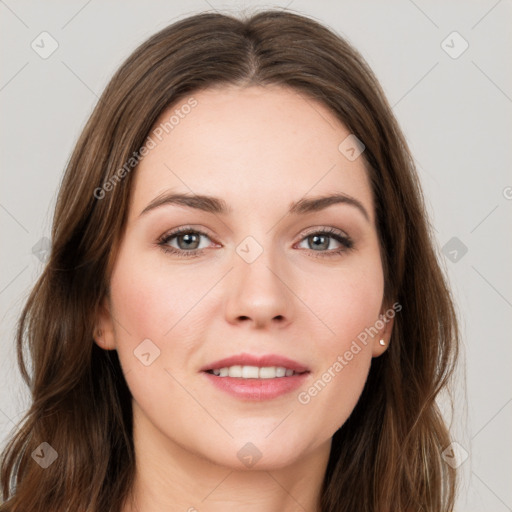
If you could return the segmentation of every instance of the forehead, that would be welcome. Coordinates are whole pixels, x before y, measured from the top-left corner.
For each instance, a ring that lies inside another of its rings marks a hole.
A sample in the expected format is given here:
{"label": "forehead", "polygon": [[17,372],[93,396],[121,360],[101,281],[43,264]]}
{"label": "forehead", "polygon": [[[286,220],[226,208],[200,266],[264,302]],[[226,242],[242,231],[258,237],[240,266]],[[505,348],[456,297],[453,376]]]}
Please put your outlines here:
{"label": "forehead", "polygon": [[236,211],[248,205],[286,205],[304,196],[341,192],[358,198],[371,213],[372,197],[363,157],[350,161],[339,149],[340,144],[350,135],[349,131],[325,105],[290,88],[273,86],[240,88],[230,86],[212,88],[192,93],[162,113],[149,135],[153,146],[137,167],[132,198],[132,214],[136,215],[156,196],[171,189],[182,193],[214,195],[223,198]]}

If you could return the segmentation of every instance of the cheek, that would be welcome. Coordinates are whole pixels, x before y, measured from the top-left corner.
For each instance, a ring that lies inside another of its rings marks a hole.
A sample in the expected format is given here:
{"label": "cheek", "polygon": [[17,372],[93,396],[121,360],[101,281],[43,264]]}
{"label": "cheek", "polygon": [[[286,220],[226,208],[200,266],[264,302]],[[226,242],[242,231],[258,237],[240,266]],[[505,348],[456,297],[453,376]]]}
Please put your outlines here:
{"label": "cheek", "polygon": [[369,327],[373,326],[378,319],[381,307],[383,295],[383,288],[379,279],[367,279],[354,273],[346,279],[344,279],[342,285],[330,306],[330,317],[336,337],[341,340],[343,344],[356,338]]}
{"label": "cheek", "polygon": [[[117,350],[127,383],[135,400],[148,416],[161,419],[166,422],[168,428],[178,428],[179,420],[175,426],[171,408],[172,404],[190,402],[190,397],[178,383],[187,377],[188,363],[197,346],[197,324],[194,308],[211,285],[212,275],[201,277],[200,273],[191,270],[176,271],[137,257],[135,251],[126,250],[120,253],[110,281],[111,294]],[[149,353],[149,357],[144,361],[144,353]]]}
{"label": "cheek", "polygon": [[316,373],[307,386],[298,397],[298,401],[309,413],[311,418],[318,418],[318,424],[313,426],[331,435],[347,420],[358,400],[366,382],[372,358],[371,344],[377,335],[373,329],[379,317],[383,294],[384,283],[380,259],[372,258],[350,266],[350,271],[345,268],[316,280],[314,289],[310,285],[305,301],[323,322],[318,321],[315,355],[319,363]]}
{"label": "cheek", "polygon": [[135,342],[147,338],[163,341],[171,338],[174,331],[186,329],[187,321],[181,322],[189,313],[199,303],[211,284],[212,277],[211,273],[201,278],[201,273],[186,269],[170,272],[168,268],[161,268],[143,261],[138,261],[122,256],[119,260],[111,280],[111,291],[114,313],[117,317],[118,322],[126,329],[117,332],[123,337],[128,331]]}
{"label": "cheek", "polygon": [[380,259],[373,256],[360,261],[353,260],[350,265],[345,266],[328,273],[317,273],[313,279],[307,278],[303,280],[303,291],[301,297],[319,319],[318,323],[325,333],[322,338],[326,342],[322,344],[324,353],[329,354],[347,349],[353,340],[378,320],[382,304],[384,283]]}

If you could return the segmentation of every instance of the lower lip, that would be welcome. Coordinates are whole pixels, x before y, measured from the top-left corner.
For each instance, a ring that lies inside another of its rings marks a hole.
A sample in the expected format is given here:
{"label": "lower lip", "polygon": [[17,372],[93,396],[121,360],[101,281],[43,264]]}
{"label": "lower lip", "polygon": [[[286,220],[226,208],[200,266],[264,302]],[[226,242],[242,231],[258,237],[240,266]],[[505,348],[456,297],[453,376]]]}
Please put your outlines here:
{"label": "lower lip", "polygon": [[205,372],[201,372],[207,377],[210,382],[218,388],[237,398],[247,400],[258,401],[269,400],[293,391],[300,387],[308,376],[309,372],[294,375],[287,377],[280,377],[269,379],[249,379],[229,377],[221,377]]}

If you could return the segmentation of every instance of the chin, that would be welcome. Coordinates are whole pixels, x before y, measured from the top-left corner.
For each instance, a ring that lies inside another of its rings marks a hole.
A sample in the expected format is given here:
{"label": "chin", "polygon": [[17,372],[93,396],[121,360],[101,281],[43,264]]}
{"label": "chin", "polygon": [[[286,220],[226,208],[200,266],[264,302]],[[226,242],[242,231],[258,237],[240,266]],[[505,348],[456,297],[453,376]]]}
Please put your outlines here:
{"label": "chin", "polygon": [[291,465],[304,455],[304,451],[297,446],[299,445],[290,438],[287,443],[281,438],[277,437],[273,440],[261,438],[248,437],[243,440],[237,440],[231,441],[223,448],[212,453],[205,454],[203,455],[213,463],[233,470],[252,471],[256,470],[267,471],[281,469]]}

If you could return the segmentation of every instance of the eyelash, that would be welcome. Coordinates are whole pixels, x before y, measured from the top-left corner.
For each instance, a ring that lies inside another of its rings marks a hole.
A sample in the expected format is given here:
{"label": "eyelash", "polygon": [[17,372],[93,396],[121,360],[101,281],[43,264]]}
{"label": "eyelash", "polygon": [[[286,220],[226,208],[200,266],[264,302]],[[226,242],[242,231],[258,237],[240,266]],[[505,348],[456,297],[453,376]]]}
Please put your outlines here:
{"label": "eyelash", "polygon": [[[203,235],[209,238],[208,234],[200,229],[187,227],[181,227],[163,235],[158,239],[157,244],[165,253],[171,253],[180,258],[191,258],[200,256],[205,249],[196,249],[188,251],[177,249],[168,245],[169,241],[181,234],[196,234]],[[343,246],[339,249],[323,251],[315,251],[307,248],[308,252],[316,253],[313,257],[333,257],[345,252],[353,248],[353,242],[349,236],[341,235],[339,231],[333,228],[327,227],[319,230],[310,232],[304,235],[300,242],[313,235],[326,235],[334,239]]]}

